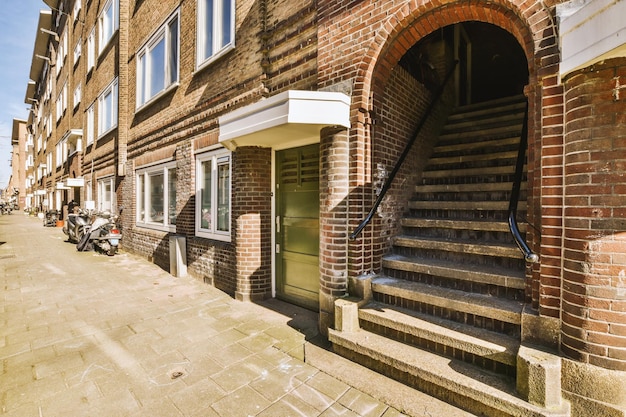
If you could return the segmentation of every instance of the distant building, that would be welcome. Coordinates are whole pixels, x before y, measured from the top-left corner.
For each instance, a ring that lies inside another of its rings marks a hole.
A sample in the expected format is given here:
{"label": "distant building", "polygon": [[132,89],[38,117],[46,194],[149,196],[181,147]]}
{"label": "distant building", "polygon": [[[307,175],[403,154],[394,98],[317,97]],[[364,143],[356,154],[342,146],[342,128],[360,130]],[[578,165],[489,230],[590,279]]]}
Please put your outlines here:
{"label": "distant building", "polygon": [[42,209],[60,208],[70,200],[121,213],[125,248],[177,274],[185,272],[245,302],[275,297],[319,312],[319,327],[338,353],[480,415],[611,416],[626,414],[626,280],[626,220],[625,25],[626,2],[580,0],[533,2],[508,1],[380,1],[176,0],[44,0],[50,9],[40,13],[26,100],[32,106],[26,142],[32,144],[32,163],[26,171],[26,203]]}

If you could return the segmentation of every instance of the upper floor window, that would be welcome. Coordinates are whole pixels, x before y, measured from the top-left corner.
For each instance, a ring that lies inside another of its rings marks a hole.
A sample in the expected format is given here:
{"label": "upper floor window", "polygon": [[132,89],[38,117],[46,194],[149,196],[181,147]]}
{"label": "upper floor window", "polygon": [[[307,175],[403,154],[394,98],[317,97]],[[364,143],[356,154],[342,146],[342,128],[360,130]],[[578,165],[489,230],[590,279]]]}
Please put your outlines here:
{"label": "upper floor window", "polygon": [[65,31],[61,36],[58,46],[56,58],[56,72],[58,76],[63,66],[65,59],[67,55],[68,45],[68,37]]}
{"label": "upper floor window", "polygon": [[213,58],[218,56],[234,46],[234,32],[235,0],[198,0],[197,61],[197,66],[200,67],[206,62]]}
{"label": "upper floor window", "polygon": [[117,126],[118,89],[118,81],[117,78],[98,96],[98,137],[102,136]]}
{"label": "upper floor window", "polygon": [[97,209],[100,211],[107,211],[112,212],[116,204],[115,200],[114,185],[114,177],[108,177],[103,179],[99,179],[97,183],[97,192],[98,202]]}
{"label": "upper floor window", "polygon": [[88,146],[92,144],[94,140],[94,130],[95,126],[94,121],[95,117],[94,110],[94,105],[92,104],[87,110],[87,129],[86,142],[86,146]]}
{"label": "upper floor window", "polygon": [[81,92],[82,90],[80,82],[76,87],[73,94],[73,107],[75,108],[80,104],[81,98]]}
{"label": "upper floor window", "polygon": [[137,69],[137,107],[140,107],[151,99],[171,86],[178,82],[179,70],[179,13],[175,12],[167,21],[138,52]]}
{"label": "upper floor window", "polygon": [[95,26],[90,33],[87,40],[87,70],[88,72],[94,67],[95,63]]}
{"label": "upper floor window", "polygon": [[75,66],[76,65],[82,53],[82,39],[79,39],[74,49],[74,58],[73,62]]}
{"label": "upper floor window", "polygon": [[67,107],[67,83],[65,83],[61,89],[61,91],[56,101],[56,115],[57,121],[61,118]]}
{"label": "upper floor window", "polygon": [[99,53],[101,53],[119,27],[119,7],[118,0],[108,0],[105,5],[98,19],[99,25]]}
{"label": "upper floor window", "polygon": [[79,17],[79,13],[82,7],[82,0],[75,0],[73,11],[74,18],[75,22]]}
{"label": "upper floor window", "polygon": [[196,235],[223,241],[230,241],[231,203],[231,153],[225,149],[220,149],[215,151],[197,155],[196,178]]}

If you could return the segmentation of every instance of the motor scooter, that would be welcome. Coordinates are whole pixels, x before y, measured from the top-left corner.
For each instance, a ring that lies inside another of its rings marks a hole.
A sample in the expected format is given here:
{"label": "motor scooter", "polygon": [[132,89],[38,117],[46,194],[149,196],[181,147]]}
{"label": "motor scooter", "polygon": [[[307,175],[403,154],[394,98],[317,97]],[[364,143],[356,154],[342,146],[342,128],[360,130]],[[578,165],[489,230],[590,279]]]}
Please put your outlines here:
{"label": "motor scooter", "polygon": [[112,257],[117,252],[122,235],[116,223],[118,216],[107,212],[97,212],[91,215],[90,222],[85,228],[83,236],[77,244],[77,250],[84,251],[96,250]]}
{"label": "motor scooter", "polygon": [[47,210],[45,214],[43,221],[43,226],[46,227],[55,227],[57,222],[59,218],[59,212],[56,210]]}
{"label": "motor scooter", "polygon": [[68,237],[68,241],[72,243],[77,244],[80,240],[84,233],[85,228],[89,224],[90,220],[90,213],[87,211],[79,208],[77,213],[72,213],[74,212],[68,214],[67,219],[63,226],[63,231]]}

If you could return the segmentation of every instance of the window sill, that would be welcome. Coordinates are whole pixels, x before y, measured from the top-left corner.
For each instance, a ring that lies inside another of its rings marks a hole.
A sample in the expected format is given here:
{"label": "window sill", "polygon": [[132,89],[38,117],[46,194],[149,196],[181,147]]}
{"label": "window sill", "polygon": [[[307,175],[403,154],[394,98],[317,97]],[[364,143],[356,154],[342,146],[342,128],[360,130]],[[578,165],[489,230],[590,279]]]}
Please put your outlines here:
{"label": "window sill", "polygon": [[196,69],[193,75],[203,71],[203,70],[212,65],[212,64],[231,51],[235,49],[235,44],[231,43],[219,51],[215,54],[207,58],[201,62],[198,62],[198,57],[196,57]]}
{"label": "window sill", "polygon": [[136,107],[135,114],[139,114],[147,108],[148,108],[155,103],[160,99],[171,92],[177,89],[180,83],[177,81],[158,93],[154,96],[149,99],[144,103]]}

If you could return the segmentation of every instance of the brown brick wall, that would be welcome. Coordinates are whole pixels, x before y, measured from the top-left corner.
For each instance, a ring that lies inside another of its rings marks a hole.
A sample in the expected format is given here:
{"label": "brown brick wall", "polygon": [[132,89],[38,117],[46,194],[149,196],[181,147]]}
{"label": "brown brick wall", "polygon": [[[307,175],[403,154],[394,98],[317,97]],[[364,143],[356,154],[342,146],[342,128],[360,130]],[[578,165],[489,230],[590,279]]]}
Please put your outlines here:
{"label": "brown brick wall", "polygon": [[561,350],[572,358],[609,369],[626,370],[626,333],[623,325],[626,321],[626,213],[624,208],[626,199],[626,99],[616,87],[626,80],[626,58],[605,61],[571,74],[564,80],[565,98],[565,133],[564,156],[565,168],[563,301]]}

